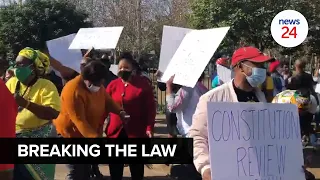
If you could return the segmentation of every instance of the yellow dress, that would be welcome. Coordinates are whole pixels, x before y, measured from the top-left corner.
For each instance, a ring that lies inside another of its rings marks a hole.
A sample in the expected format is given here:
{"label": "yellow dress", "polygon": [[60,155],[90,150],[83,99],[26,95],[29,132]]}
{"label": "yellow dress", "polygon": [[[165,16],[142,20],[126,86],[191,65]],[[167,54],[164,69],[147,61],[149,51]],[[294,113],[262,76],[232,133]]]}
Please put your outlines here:
{"label": "yellow dress", "polygon": [[[60,98],[57,90],[55,86],[51,81],[44,79],[40,78],[34,85],[28,88],[20,82],[20,93],[21,97],[24,93],[24,98],[29,101],[36,104],[50,107],[60,112]],[[18,113],[16,120],[16,132],[20,132],[26,130],[31,130],[39,127],[49,122],[45,120],[39,118],[27,109],[24,109]],[[12,77],[6,84],[11,93],[14,95],[18,81],[16,77]]]}

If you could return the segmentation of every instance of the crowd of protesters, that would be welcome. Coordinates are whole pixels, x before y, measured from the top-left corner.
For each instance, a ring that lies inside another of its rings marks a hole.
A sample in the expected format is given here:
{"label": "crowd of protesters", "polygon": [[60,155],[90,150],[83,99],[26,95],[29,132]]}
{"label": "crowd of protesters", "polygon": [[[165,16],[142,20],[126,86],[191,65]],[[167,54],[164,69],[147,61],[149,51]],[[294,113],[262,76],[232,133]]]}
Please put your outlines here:
{"label": "crowd of protesters", "polygon": [[[111,59],[107,54],[97,55],[92,48],[83,54],[83,58],[79,64],[81,73],[65,66],[53,58],[45,51],[41,51],[30,48],[24,48],[19,53],[13,67],[1,66],[0,71],[2,78],[0,82],[0,92],[1,116],[0,137],[12,137],[31,138],[35,137],[80,138],[94,138],[103,137],[103,133],[108,138],[152,138],[154,133],[157,99],[152,81],[146,73],[146,68],[140,65],[130,53],[124,53],[118,59],[118,75],[113,74],[110,70]],[[207,121],[207,102],[264,102],[296,104],[299,112],[302,135],[304,135],[304,142],[310,142],[311,146],[317,147],[317,139],[311,123],[320,116],[318,96],[314,89],[320,69],[313,76],[305,72],[305,62],[300,60],[295,61],[295,73],[291,73],[289,65],[265,55],[255,47],[242,47],[234,52],[231,58],[219,58],[215,64],[232,70],[233,80],[224,83],[217,74],[212,81],[212,90],[208,90],[202,83],[205,76],[203,72],[194,88],[173,84],[174,75],[165,83],[158,82],[159,89],[166,92],[166,118],[169,137],[174,139],[180,135],[184,138],[194,138],[194,164],[186,165],[195,175],[194,179],[211,180],[209,153]],[[17,164],[13,165],[0,165],[0,179],[8,180],[15,179],[20,180],[45,179],[54,180],[55,164]],[[102,179],[102,175],[97,164],[69,164],[68,180],[87,180],[94,176]],[[109,164],[111,180],[122,180],[125,164]],[[142,180],[144,176],[144,164],[129,164],[132,180]],[[312,174],[305,170],[308,180],[315,178]],[[163,72],[157,71],[156,76],[160,77]],[[318,128],[318,119],[315,124]]]}

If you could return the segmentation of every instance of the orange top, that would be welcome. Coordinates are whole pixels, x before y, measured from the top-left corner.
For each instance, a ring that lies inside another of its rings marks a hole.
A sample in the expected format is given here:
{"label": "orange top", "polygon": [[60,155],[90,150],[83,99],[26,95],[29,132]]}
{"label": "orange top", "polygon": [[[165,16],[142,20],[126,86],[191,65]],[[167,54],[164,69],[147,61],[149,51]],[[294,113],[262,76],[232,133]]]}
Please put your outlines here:
{"label": "orange top", "polygon": [[82,137],[89,138],[95,138],[99,136],[98,132],[100,125],[101,118],[103,118],[105,113],[110,113],[110,112],[118,114],[122,110],[119,104],[115,103],[109,95],[105,91],[103,87],[97,92],[93,93],[88,90],[84,84],[81,75],[80,75],[75,78],[67,83],[63,89],[61,96],[61,111],[58,117],[54,122],[55,127],[56,125],[57,132],[66,138]]}

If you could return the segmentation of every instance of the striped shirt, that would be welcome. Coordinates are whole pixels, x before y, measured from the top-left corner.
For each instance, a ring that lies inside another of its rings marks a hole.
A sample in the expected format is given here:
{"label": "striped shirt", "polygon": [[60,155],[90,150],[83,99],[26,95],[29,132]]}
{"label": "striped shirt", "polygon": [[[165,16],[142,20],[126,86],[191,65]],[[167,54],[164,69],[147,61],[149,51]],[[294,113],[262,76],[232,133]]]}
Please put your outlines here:
{"label": "striped shirt", "polygon": [[194,88],[186,87],[181,87],[176,94],[167,95],[166,97],[167,107],[169,111],[169,112],[176,113],[177,119],[177,127],[179,131],[179,132],[182,136],[186,136],[188,133],[192,123],[192,117],[196,109],[199,100],[201,96],[207,92],[209,90],[200,82],[198,82],[195,86]]}

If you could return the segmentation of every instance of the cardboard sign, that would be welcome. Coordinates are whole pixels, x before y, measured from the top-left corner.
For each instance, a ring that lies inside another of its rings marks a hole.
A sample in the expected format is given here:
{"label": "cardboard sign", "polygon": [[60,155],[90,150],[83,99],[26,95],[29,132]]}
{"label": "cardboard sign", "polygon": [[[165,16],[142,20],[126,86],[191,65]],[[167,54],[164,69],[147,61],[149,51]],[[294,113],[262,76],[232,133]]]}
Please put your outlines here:
{"label": "cardboard sign", "polygon": [[112,64],[110,67],[110,71],[115,75],[117,76],[118,74],[118,65],[116,65]]}
{"label": "cardboard sign", "polygon": [[318,84],[320,83],[316,84],[315,88],[315,92],[319,93],[320,95],[320,84]]}
{"label": "cardboard sign", "polygon": [[46,42],[48,47],[49,53],[53,58],[61,62],[63,65],[68,67],[78,72],[80,72],[80,64],[82,57],[81,51],[79,50],[69,50],[68,48],[75,37],[75,33],[70,35],[51,40]]}
{"label": "cardboard sign", "polygon": [[223,28],[218,28],[202,30],[194,30],[188,33],[184,38],[178,49],[175,53],[164,73],[162,77],[161,76],[161,81],[166,82],[170,79],[171,76],[175,75],[174,81],[173,83],[193,88],[218,47],[224,38],[228,31],[230,27],[221,27]]}
{"label": "cardboard sign", "polygon": [[217,180],[263,180],[267,179],[278,180],[306,179],[302,168],[303,163],[303,157],[300,128],[299,117],[297,107],[292,104],[278,104],[256,103],[216,103],[210,102],[207,107],[208,117],[208,134],[210,154],[210,162],[212,179]]}
{"label": "cardboard sign", "polygon": [[168,26],[164,26],[163,30],[160,57],[158,70],[162,72],[164,72],[169,64],[172,58],[179,47],[186,34],[193,30],[191,29],[183,28]]}
{"label": "cardboard sign", "polygon": [[99,27],[95,28],[81,28],[78,32],[72,43],[69,48],[70,49],[89,49],[93,47],[95,49],[102,49],[104,50],[115,49],[116,47],[120,37],[123,30],[123,27]]}
{"label": "cardboard sign", "polygon": [[224,83],[225,83],[231,80],[232,78],[232,73],[231,69],[229,69],[223,66],[219,65],[217,65],[217,75],[218,75],[220,80]]}

